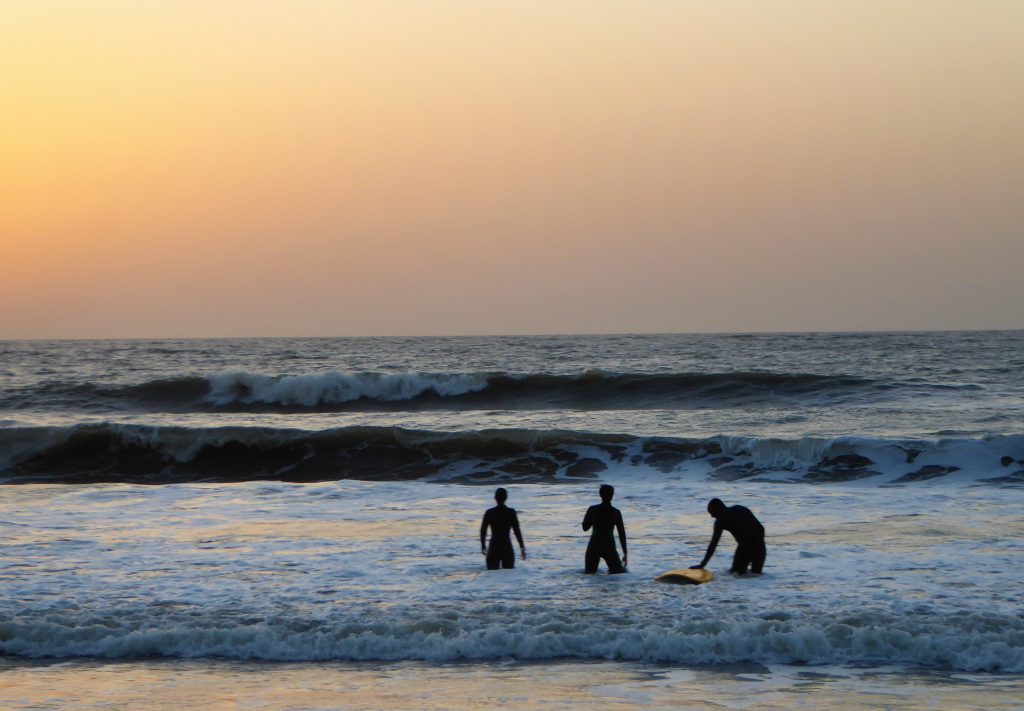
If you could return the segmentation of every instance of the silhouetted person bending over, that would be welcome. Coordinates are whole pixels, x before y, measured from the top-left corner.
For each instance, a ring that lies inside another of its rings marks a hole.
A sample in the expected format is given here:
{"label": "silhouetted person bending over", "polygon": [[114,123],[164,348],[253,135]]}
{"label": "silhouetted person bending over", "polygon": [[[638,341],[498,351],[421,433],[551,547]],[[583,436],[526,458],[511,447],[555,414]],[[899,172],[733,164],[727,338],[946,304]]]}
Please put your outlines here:
{"label": "silhouetted person bending over", "polygon": [[[604,559],[608,567],[609,574],[625,573],[628,560],[627,541],[621,512],[610,504],[614,494],[614,487],[606,484],[600,487],[599,493],[602,500],[601,504],[590,506],[582,522],[583,531],[592,530],[585,558],[585,573],[590,574],[596,573],[600,559]],[[622,548],[622,559],[620,560],[616,547],[614,535],[616,528]]]}
{"label": "silhouetted person bending over", "polygon": [[[494,496],[498,505],[485,511],[480,530],[481,551],[486,557],[486,566],[490,570],[501,568],[514,569],[515,561],[514,551],[510,538],[510,530],[514,533],[520,548],[522,560],[527,559],[516,511],[505,505],[508,494],[504,488],[498,488]],[[491,530],[490,546],[486,545],[486,533],[489,526]]]}
{"label": "silhouetted person bending over", "polygon": [[727,507],[720,499],[714,498],[707,505],[708,512],[715,520],[713,535],[701,564],[690,567],[694,569],[703,569],[712,557],[715,551],[723,530],[730,532],[738,543],[730,572],[741,575],[746,574],[748,566],[753,574],[761,574],[766,556],[766,550],[764,538],[764,527],[749,509],[743,506],[737,505]]}

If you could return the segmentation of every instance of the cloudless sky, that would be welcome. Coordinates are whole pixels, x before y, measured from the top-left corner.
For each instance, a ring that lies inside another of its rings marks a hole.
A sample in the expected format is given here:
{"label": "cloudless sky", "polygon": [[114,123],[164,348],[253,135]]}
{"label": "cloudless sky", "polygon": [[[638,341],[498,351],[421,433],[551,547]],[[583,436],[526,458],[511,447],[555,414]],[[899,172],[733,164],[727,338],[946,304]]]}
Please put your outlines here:
{"label": "cloudless sky", "polygon": [[1024,328],[1024,3],[1014,0],[725,0],[718,2],[575,0],[346,2],[341,0],[34,0],[0,4],[0,338],[354,335]]}

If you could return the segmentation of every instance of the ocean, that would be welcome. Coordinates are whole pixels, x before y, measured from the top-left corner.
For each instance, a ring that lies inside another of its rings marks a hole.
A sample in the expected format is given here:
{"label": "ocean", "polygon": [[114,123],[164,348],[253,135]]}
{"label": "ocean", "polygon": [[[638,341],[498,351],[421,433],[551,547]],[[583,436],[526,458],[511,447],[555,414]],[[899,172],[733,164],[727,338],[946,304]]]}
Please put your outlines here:
{"label": "ocean", "polygon": [[[982,332],[271,339],[0,342],[0,705],[4,708],[699,708],[1022,708],[1024,700],[1024,331]],[[713,529],[705,505],[712,496],[750,508],[766,526],[768,555],[764,576],[734,577],[728,573],[734,545],[727,533],[708,567],[717,579],[699,587],[655,583],[657,573],[699,563]],[[629,538],[629,573],[582,575],[587,539],[579,523],[602,483],[612,483]],[[502,485],[521,523],[529,557],[513,570],[486,572],[479,545],[480,519]]]}

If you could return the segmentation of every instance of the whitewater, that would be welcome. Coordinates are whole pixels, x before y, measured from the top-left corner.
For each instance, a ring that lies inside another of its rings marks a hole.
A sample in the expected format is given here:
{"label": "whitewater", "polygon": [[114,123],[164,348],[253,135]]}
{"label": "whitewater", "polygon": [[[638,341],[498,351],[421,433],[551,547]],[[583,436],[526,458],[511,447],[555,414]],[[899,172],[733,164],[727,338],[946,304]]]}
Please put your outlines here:
{"label": "whitewater", "polygon": [[[520,706],[664,708],[698,703],[708,692],[727,705],[842,707],[866,690],[889,707],[911,707],[922,694],[959,708],[1012,708],[1024,701],[1024,518],[1024,332],[812,334],[196,341],[4,342],[0,351],[0,702],[15,709],[51,704],[98,708],[106,697],[88,688],[117,689],[124,703],[166,707],[227,689],[250,700],[270,677],[309,707],[473,707],[501,689]],[[697,588],[657,584],[655,574],[699,562],[712,530],[704,505],[713,495],[752,508],[768,530],[766,574],[754,579],[728,575],[733,541],[724,539],[709,566],[717,580]],[[615,485],[631,546],[627,576],[584,576],[581,520],[602,482]],[[506,487],[522,523],[529,556],[512,571],[486,572],[479,550],[479,523],[497,485]]]}

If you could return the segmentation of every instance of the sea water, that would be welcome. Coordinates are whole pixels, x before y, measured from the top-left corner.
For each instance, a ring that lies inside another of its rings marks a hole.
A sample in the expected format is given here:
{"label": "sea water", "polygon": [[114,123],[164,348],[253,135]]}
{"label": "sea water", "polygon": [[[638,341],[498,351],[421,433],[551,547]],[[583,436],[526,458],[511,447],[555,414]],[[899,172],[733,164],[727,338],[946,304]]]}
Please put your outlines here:
{"label": "sea water", "polygon": [[[714,702],[726,707],[1015,708],[1024,703],[1024,516],[1024,332],[56,342],[0,342],[0,704],[6,707],[476,708],[498,704],[527,708],[670,708]],[[751,507],[768,529],[765,575],[738,579],[728,574],[733,545],[727,534],[710,566],[717,580],[699,587],[657,584],[655,574],[699,562],[712,532],[705,502],[713,496]],[[582,575],[586,537],[579,523],[602,483],[613,483],[629,537],[628,575]],[[523,527],[528,556],[514,570],[487,572],[480,553],[479,524],[497,486],[507,487]]]}

